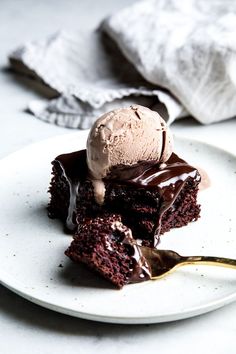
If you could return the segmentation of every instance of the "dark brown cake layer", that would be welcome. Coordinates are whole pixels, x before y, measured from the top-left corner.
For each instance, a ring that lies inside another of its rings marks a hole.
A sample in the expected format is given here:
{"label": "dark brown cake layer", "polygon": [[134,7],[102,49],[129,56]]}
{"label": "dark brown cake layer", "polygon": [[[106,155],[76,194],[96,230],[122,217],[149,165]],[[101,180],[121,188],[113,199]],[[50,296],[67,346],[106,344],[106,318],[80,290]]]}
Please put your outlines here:
{"label": "dark brown cake layer", "polygon": [[102,217],[104,213],[118,213],[121,217],[124,224],[131,228],[134,237],[141,240],[144,244],[153,246],[157,244],[159,235],[175,227],[180,227],[199,217],[200,208],[196,200],[200,176],[196,168],[192,167],[174,153],[164,166],[153,162],[149,164],[142,162],[131,171],[121,165],[109,179],[104,179],[106,190],[104,205],[100,206],[95,202],[92,184],[88,177],[88,170],[86,162],[86,150],[58,156],[53,162],[53,176],[50,187],[51,199],[49,206],[49,215],[63,220],[69,229],[73,230],[78,225],[83,224],[85,220],[91,220],[97,217]]}
{"label": "dark brown cake layer", "polygon": [[78,263],[80,262],[85,263],[88,267],[97,272],[110,281],[119,288],[123,287],[127,283],[144,281],[150,279],[150,271],[149,266],[141,253],[141,251],[133,239],[131,230],[122,224],[120,215],[104,215],[104,218],[99,217],[89,220],[80,225],[72,243],[65,253],[69,257],[74,261]]}

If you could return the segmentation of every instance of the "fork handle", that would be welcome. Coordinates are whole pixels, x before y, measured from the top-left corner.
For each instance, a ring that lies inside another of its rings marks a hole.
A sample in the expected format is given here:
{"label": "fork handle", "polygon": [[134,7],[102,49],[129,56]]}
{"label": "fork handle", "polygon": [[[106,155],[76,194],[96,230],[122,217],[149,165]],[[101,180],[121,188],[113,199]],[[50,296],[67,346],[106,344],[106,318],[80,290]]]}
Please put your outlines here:
{"label": "fork handle", "polygon": [[220,266],[231,268],[235,268],[236,270],[236,259],[225,258],[221,257],[205,256],[191,256],[187,257],[182,257],[181,262],[182,264],[186,264],[187,265],[199,263],[207,265]]}

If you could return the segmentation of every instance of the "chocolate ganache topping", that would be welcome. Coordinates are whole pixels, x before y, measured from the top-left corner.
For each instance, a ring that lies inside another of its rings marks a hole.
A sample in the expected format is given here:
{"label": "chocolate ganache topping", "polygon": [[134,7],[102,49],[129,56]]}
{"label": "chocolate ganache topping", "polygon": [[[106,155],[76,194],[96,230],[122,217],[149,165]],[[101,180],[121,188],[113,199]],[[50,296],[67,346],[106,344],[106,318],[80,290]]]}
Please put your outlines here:
{"label": "chocolate ganache topping", "polygon": [[[129,283],[133,283],[147,280],[151,279],[151,269],[149,264],[144,256],[142,252],[142,248],[139,246],[135,240],[132,235],[132,231],[127,227],[120,222],[120,221],[116,221],[112,223],[112,227],[113,231],[117,231],[121,233],[122,237],[121,236],[120,242],[130,248],[131,253],[132,265],[131,273],[128,280]],[[108,242],[108,246],[110,246],[109,240]]]}
{"label": "chocolate ganache topping", "polygon": [[[125,166],[116,166],[106,178],[103,179],[109,181],[115,184],[126,184],[135,186],[135,188],[154,189],[158,191],[162,200],[161,207],[159,211],[157,219],[155,235],[158,236],[161,224],[161,218],[165,211],[174,203],[185,183],[187,179],[191,178],[198,182],[200,181],[200,176],[197,169],[190,165],[180,158],[174,152],[165,164],[161,164],[154,161],[144,161],[129,167]],[[80,183],[90,178],[89,175],[86,159],[86,150],[82,150],[76,152],[60,155],[56,158],[54,162],[59,164],[68,183],[70,193],[67,219],[66,223],[68,228],[72,230],[76,227],[73,216],[76,210],[76,202],[78,190]]]}

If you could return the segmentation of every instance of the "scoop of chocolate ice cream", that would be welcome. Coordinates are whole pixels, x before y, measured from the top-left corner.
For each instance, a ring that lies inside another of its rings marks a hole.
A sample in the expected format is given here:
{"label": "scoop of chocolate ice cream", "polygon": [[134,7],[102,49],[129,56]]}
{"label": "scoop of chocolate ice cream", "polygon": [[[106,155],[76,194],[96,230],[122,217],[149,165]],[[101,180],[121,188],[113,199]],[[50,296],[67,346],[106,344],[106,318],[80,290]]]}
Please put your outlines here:
{"label": "scoop of chocolate ice cream", "polygon": [[172,136],[165,122],[158,113],[151,110],[145,107],[137,105],[134,105],[128,108],[119,109],[106,113],[95,122],[90,131],[87,142],[87,162],[94,187],[95,198],[98,203],[102,204],[105,192],[104,184],[102,179],[109,175],[113,168],[121,165],[129,167],[144,161],[152,161],[161,163],[167,161],[172,153]]}

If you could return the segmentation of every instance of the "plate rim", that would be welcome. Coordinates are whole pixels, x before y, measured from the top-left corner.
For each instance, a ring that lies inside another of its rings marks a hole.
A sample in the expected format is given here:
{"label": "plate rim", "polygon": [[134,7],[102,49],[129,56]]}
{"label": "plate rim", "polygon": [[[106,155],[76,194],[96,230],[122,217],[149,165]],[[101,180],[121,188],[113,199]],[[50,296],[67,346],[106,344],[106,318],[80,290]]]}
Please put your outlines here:
{"label": "plate rim", "polygon": [[127,317],[123,316],[111,316],[92,313],[88,311],[85,312],[81,311],[77,311],[61,305],[57,305],[48,301],[42,300],[21,290],[15,288],[6,282],[5,282],[0,279],[0,284],[16,294],[29,301],[37,305],[56,312],[78,318],[86,320],[90,320],[98,322],[118,324],[136,325],[137,324],[147,324],[164,323],[182,320],[197,316],[202,315],[222,307],[235,301],[236,299],[236,291],[224,297],[211,302],[210,305],[206,304],[199,306],[188,308],[180,312],[173,312],[166,315],[162,315],[160,316],[156,315],[142,316],[137,317],[131,316]]}

